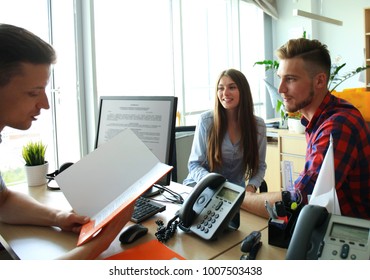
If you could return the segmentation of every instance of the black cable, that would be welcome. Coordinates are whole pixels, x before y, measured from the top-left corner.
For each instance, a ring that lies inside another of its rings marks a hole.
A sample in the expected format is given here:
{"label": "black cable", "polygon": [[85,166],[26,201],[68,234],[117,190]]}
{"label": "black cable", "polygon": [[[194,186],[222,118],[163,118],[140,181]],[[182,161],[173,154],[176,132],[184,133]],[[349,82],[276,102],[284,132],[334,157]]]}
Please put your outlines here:
{"label": "black cable", "polygon": [[164,222],[161,220],[160,219],[156,221],[157,226],[158,225],[156,234],[155,235],[157,238],[157,240],[163,243],[167,242],[170,238],[172,238],[175,233],[177,229],[177,226],[179,222],[177,219],[178,219],[178,215],[174,215],[176,216],[170,220],[167,224],[167,226],[164,226]]}
{"label": "black cable", "polygon": [[[154,184],[155,187],[161,190],[162,190],[162,196],[169,201],[176,204],[183,204],[184,200],[182,196],[178,193],[164,186],[158,185],[159,184]],[[172,197],[167,196],[163,193],[168,192]]]}

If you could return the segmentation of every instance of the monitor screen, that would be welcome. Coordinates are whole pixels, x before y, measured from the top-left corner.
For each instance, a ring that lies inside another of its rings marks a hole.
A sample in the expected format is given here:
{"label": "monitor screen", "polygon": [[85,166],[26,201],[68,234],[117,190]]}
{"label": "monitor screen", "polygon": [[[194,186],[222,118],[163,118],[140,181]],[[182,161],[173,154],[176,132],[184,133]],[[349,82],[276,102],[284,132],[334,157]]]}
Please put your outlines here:
{"label": "monitor screen", "polygon": [[[106,142],[126,128],[130,128],[146,145],[161,162],[173,166],[172,159],[173,147],[175,139],[175,126],[177,106],[177,97],[167,96],[101,96],[96,140],[95,148]],[[167,175],[156,183],[161,185],[170,185],[171,174],[167,174]]]}

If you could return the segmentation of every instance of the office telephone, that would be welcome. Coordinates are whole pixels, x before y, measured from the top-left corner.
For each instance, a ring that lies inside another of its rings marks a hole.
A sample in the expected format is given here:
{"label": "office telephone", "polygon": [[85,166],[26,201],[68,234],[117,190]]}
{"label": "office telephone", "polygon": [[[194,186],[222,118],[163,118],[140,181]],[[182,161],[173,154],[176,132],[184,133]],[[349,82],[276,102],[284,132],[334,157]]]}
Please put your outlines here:
{"label": "office telephone", "polygon": [[335,215],[328,213],[325,207],[314,205],[305,205],[302,209],[299,215],[286,255],[286,259],[296,259],[300,260],[307,259],[316,259],[353,260],[357,259],[366,260],[370,259],[370,221],[356,218]]}
{"label": "office telephone", "polygon": [[238,230],[240,223],[240,219],[239,210],[245,194],[245,188],[227,181],[222,175],[215,173],[210,173],[199,181],[190,194],[179,211],[179,227],[186,232],[192,232],[204,239],[209,240],[216,239],[223,232],[227,230]]}

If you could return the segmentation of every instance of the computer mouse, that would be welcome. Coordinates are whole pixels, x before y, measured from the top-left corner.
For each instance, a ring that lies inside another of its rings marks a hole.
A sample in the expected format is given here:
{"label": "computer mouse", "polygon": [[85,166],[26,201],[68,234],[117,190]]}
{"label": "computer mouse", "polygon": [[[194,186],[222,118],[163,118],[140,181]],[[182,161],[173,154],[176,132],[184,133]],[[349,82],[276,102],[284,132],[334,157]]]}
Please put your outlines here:
{"label": "computer mouse", "polygon": [[147,234],[148,230],[148,228],[147,228],[141,224],[134,224],[130,226],[129,226],[122,231],[120,235],[119,240],[122,244],[129,244],[135,241],[143,236]]}

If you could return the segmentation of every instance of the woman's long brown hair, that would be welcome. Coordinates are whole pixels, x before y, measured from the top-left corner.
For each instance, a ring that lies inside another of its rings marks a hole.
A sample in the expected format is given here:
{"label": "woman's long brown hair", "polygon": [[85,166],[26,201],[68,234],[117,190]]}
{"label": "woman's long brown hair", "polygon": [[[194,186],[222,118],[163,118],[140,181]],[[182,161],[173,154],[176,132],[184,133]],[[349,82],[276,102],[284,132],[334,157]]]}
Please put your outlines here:
{"label": "woman's long brown hair", "polygon": [[208,138],[207,157],[211,173],[214,172],[222,166],[222,153],[221,148],[227,129],[227,120],[226,111],[220,102],[217,95],[218,84],[223,76],[226,76],[233,80],[237,86],[240,94],[238,110],[238,119],[241,131],[240,146],[243,152],[243,167],[246,180],[250,178],[257,173],[259,162],[259,157],[257,139],[257,126],[254,114],[253,100],[249,84],[244,74],[237,70],[233,69],[223,70],[217,81],[214,112],[214,122],[210,129]]}

